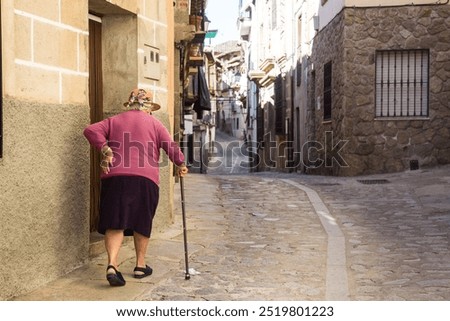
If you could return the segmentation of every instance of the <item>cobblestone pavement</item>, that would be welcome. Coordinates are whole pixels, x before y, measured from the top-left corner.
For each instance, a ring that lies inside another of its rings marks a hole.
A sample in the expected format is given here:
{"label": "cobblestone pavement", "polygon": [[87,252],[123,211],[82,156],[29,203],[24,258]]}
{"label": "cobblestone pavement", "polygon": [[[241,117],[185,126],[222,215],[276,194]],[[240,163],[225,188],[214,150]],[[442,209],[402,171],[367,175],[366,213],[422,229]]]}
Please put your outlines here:
{"label": "cobblestone pavement", "polygon": [[[192,276],[190,281],[185,282],[172,278],[150,290],[142,299],[161,300],[320,300],[324,298],[325,278],[326,235],[305,194],[292,189],[289,185],[273,178],[241,176],[213,176],[201,178],[202,187],[197,195],[187,190],[189,194],[189,228],[188,235],[190,243],[194,250],[190,258],[190,266],[200,274]],[[197,190],[199,186],[191,183],[190,188]],[[207,190],[214,193],[209,200]]]}
{"label": "cobblestone pavement", "polygon": [[337,178],[298,176],[293,180],[316,189],[344,232],[347,246],[347,262],[350,292],[350,299],[357,300],[450,300],[450,259],[449,242],[450,220],[450,166],[438,168],[354,178]]}
{"label": "cobblestone pavement", "polygon": [[[132,242],[128,242],[121,251],[121,270],[127,280],[126,287],[110,288],[105,279],[106,255],[101,255],[66,276],[16,300],[172,300],[326,300],[331,298],[337,300],[450,300],[450,262],[449,239],[450,217],[450,166],[399,173],[348,178],[315,176],[271,172],[250,174],[240,168],[231,174],[221,169],[212,170],[207,174],[189,174],[185,183],[189,252],[190,280],[184,280],[184,259],[179,186],[175,190],[176,222],[168,230],[153,237],[149,247],[149,259],[154,271],[153,276],[139,280],[133,279],[134,253]],[[341,293],[335,289],[341,285],[346,290]]]}

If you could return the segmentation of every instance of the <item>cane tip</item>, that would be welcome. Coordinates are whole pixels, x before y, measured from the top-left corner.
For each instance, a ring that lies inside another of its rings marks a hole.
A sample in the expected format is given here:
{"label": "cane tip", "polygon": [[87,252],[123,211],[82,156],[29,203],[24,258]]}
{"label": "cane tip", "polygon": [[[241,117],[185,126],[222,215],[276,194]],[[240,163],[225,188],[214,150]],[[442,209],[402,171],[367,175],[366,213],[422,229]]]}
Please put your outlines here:
{"label": "cane tip", "polygon": [[185,280],[189,280],[190,279],[190,275],[188,274],[185,275]]}

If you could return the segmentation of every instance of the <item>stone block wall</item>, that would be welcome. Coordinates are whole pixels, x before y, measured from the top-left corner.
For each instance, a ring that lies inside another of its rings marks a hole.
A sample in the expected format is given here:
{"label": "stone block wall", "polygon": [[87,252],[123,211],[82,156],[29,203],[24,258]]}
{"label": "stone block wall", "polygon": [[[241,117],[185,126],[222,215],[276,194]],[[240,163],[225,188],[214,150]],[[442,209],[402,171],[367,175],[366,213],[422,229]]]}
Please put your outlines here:
{"label": "stone block wall", "polygon": [[[327,141],[328,133],[332,133],[333,140],[339,140],[344,139],[343,126],[343,120],[345,112],[344,98],[342,94],[345,86],[344,57],[344,50],[343,46],[345,34],[344,29],[344,17],[341,13],[335,17],[328,26],[319,33],[314,40],[310,62],[308,79],[315,80],[308,87],[309,103],[307,107],[306,120],[307,135],[308,139],[307,144],[313,148],[303,150],[304,163],[307,173],[335,175],[339,174],[340,166],[328,166],[331,161],[330,156],[325,152],[331,143]],[[324,65],[330,62],[332,63],[332,103],[331,120],[324,120]]]}
{"label": "stone block wall", "polygon": [[47,0],[41,1],[1,1],[3,50],[2,54],[3,156],[0,160],[0,219],[4,224],[0,247],[0,301],[31,290],[58,277],[79,266],[88,258],[89,244],[89,150],[82,135],[83,127],[89,123],[88,88],[88,62],[87,51],[88,35],[87,20],[88,2]]}
{"label": "stone block wall", "polygon": [[[340,175],[358,175],[401,171],[410,169],[410,161],[418,161],[419,167],[432,166],[450,163],[450,73],[450,6],[405,6],[396,8],[345,8],[315,39],[313,58],[316,68],[316,97],[320,95],[323,85],[323,75],[319,68],[329,60],[333,60],[333,95],[332,120],[329,124],[320,120],[322,113],[316,110],[315,126],[310,128],[321,142],[325,131],[332,131],[335,145],[338,141],[348,141],[340,153],[347,166],[341,166],[335,162],[329,167],[324,166],[308,171],[313,173]],[[399,118],[384,118],[375,116],[375,50],[395,50],[428,49],[430,53],[429,74],[429,116],[420,118],[405,117]]]}
{"label": "stone block wall", "polygon": [[[89,90],[89,39],[88,14],[92,4],[110,13],[105,26],[116,32],[114,36],[105,32],[105,37],[111,37],[109,44],[114,42],[113,37],[128,40],[133,44],[131,50],[118,52],[121,48],[110,46],[102,58],[107,69],[104,88],[107,92],[105,102],[105,116],[119,112],[130,91],[139,86],[153,92],[157,102],[163,106],[158,116],[168,128],[173,126],[173,60],[173,2],[152,0],[85,0],[79,1],[57,0],[28,1],[24,0],[1,0],[2,78],[3,154],[0,160],[0,221],[5,223],[0,244],[0,300],[5,300],[32,290],[51,281],[83,264],[89,257],[89,240],[90,168],[89,145],[82,133],[90,121]],[[173,222],[173,186],[172,167],[166,166],[161,173],[161,196],[156,231]],[[163,76],[159,82],[140,77],[144,62],[142,46],[149,41],[156,47],[161,48],[161,56]],[[111,75],[118,69],[127,71],[117,79]],[[116,25],[127,26],[123,29],[110,27],[118,21]]]}

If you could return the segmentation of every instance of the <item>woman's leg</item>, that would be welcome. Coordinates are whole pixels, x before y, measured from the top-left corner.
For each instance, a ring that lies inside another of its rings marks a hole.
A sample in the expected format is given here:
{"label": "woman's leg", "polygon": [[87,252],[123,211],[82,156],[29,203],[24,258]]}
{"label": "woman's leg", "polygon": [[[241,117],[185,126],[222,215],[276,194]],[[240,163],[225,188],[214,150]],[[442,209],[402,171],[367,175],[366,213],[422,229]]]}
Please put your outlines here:
{"label": "woman's leg", "polygon": [[145,258],[148,246],[149,240],[149,238],[143,235],[136,232],[134,232],[134,242],[136,254],[136,267],[146,267]]}
{"label": "woman's leg", "polygon": [[108,229],[105,233],[105,245],[108,256],[108,265],[111,265],[117,268],[118,264],[118,255],[123,241],[124,235],[124,230]]}

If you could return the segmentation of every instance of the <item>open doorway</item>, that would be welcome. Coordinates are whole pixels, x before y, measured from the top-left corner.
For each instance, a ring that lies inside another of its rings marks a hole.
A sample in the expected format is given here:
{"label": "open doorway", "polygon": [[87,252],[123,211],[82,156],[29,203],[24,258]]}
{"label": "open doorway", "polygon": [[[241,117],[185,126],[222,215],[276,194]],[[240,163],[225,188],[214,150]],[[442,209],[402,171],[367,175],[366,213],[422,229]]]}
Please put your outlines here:
{"label": "open doorway", "polygon": [[[143,50],[138,50],[138,22],[136,13],[128,11],[105,0],[89,0],[89,98],[91,122],[97,122],[117,114],[123,111],[123,99],[128,95],[130,90],[139,84],[138,55]],[[96,232],[99,218],[100,181],[101,170],[100,166],[101,156],[99,152],[91,150],[91,175],[90,212],[90,232]],[[92,233],[90,237],[94,237],[96,233]],[[145,61],[142,56],[141,64]]]}

